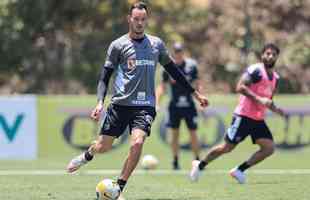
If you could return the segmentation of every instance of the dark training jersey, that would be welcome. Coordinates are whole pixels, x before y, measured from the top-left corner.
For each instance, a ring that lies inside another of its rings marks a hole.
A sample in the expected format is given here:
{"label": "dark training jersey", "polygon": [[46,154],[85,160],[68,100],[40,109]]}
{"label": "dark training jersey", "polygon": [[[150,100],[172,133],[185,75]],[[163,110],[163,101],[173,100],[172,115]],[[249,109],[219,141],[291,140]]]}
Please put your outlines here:
{"label": "dark training jersey", "polygon": [[162,65],[165,65],[171,62],[171,59],[163,41],[160,38],[146,34],[144,38],[140,40],[134,40],[130,38],[128,34],[127,34],[113,41],[109,47],[104,67],[114,69],[115,73],[115,80],[113,85],[112,98],[112,104],[127,106],[150,106],[155,107],[155,74],[156,66],[158,62]]}
{"label": "dark training jersey", "polygon": [[[162,75],[162,81],[166,83],[170,83],[171,93],[171,98],[169,106],[172,107],[181,107],[179,108],[186,107],[191,107],[195,106],[191,93],[185,90],[184,89],[183,87],[170,77],[168,73],[164,71]],[[178,67],[180,70],[185,76],[189,83],[192,83],[199,78],[198,77],[197,65],[196,61],[192,59],[186,58],[182,64],[178,65]]]}

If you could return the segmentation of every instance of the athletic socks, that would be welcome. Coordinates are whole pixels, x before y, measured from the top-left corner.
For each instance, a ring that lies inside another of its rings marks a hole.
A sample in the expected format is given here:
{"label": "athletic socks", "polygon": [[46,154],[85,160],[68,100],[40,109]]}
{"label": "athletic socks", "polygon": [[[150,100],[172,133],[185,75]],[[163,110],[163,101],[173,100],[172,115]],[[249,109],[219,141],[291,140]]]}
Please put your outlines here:
{"label": "athletic socks", "polygon": [[174,156],[173,159],[172,166],[174,170],[176,170],[180,169],[179,163],[179,159],[178,156]]}
{"label": "athletic socks", "polygon": [[198,166],[199,170],[203,170],[207,164],[206,162],[202,160],[202,162],[201,160]]}
{"label": "athletic socks", "polygon": [[242,163],[242,164],[238,166],[238,169],[243,172],[249,168],[251,166],[246,162]]}
{"label": "athletic socks", "polygon": [[172,165],[173,163],[173,169],[176,170],[180,169],[178,160],[178,156],[174,156],[174,159]]}
{"label": "athletic socks", "polygon": [[127,182],[127,181],[122,179],[118,179],[117,182],[121,190],[122,192],[124,188]]}
{"label": "athletic socks", "polygon": [[91,152],[87,151],[84,153],[84,156],[86,160],[87,161],[91,161],[92,160],[94,156],[89,153]]}

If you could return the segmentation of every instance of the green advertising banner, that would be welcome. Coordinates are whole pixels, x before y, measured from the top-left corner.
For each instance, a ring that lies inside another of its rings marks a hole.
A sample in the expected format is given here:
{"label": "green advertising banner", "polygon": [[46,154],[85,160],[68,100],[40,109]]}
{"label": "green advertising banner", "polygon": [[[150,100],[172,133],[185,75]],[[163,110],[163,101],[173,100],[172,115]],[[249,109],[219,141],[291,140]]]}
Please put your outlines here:
{"label": "green advertising banner", "polygon": [[[39,160],[48,159],[50,163],[61,161],[64,167],[71,158],[78,154],[90,144],[96,137],[99,125],[90,119],[89,115],[96,102],[96,96],[40,96],[38,99],[39,149]],[[310,96],[278,96],[275,100],[280,105],[289,112],[289,117],[285,119],[268,113],[267,122],[274,135],[278,149],[283,151],[309,149],[310,139]],[[210,98],[210,107],[205,110],[200,112],[198,133],[200,138],[201,145],[204,152],[210,147],[222,141],[225,131],[229,125],[232,115],[233,110],[237,102],[238,97],[233,95],[219,96],[215,95]],[[162,109],[158,113],[152,128],[151,136],[147,140],[144,147],[144,154],[152,154],[157,156],[161,162],[161,166],[165,168],[170,168],[171,156],[169,144],[170,138],[169,132],[165,127],[166,110]],[[128,135],[126,132],[125,136],[117,140],[113,149],[105,155],[101,156],[98,162],[102,163],[109,168],[112,167],[120,166],[128,151]],[[181,126],[181,143],[183,162],[190,162],[192,155],[189,148],[189,137],[186,127],[183,123]],[[253,149],[250,139],[247,139],[236,152],[240,154],[248,154],[248,149]],[[95,163],[89,167],[96,167]],[[162,108],[166,107],[162,104]]]}

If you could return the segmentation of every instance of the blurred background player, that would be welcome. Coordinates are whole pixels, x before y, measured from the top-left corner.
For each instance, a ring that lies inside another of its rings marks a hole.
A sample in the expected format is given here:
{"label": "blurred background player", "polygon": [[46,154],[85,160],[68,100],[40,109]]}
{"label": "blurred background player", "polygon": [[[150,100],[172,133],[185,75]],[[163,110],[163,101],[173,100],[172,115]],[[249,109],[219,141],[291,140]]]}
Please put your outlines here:
{"label": "blurred background player", "polygon": [[272,99],[275,92],[277,83],[279,78],[278,74],[275,72],[274,67],[280,52],[279,48],[275,45],[270,43],[265,45],[261,52],[261,62],[248,67],[241,77],[237,85],[236,90],[240,95],[239,103],[235,110],[231,125],[228,129],[225,138],[225,142],[212,148],[203,161],[192,161],[192,169],[190,173],[190,177],[192,181],[197,181],[203,169],[211,162],[220,156],[231,151],[250,134],[251,136],[253,144],[259,145],[260,149],[256,152],[245,162],[230,171],[230,175],[234,178],[241,184],[245,183],[245,176],[244,171],[260,162],[274,153],[275,147],[272,134],[264,121],[265,113],[267,108],[276,113],[282,116],[285,116],[284,111],[276,106]]}
{"label": "blurred background player", "polygon": [[[157,107],[159,108],[159,103],[162,96],[166,91],[168,84],[171,89],[171,93],[169,105],[168,110],[168,121],[167,125],[170,129],[170,133],[172,134],[171,143],[171,148],[173,156],[173,160],[172,164],[174,170],[180,169],[179,162],[179,141],[180,123],[182,119],[184,119],[190,134],[191,147],[194,154],[194,158],[199,161],[199,155],[200,147],[199,140],[197,136],[197,112],[194,100],[193,100],[192,96],[188,91],[184,90],[182,86],[169,76],[167,72],[164,71],[162,75],[162,80],[156,90]],[[177,66],[196,90],[201,92],[201,86],[198,77],[197,62],[190,58],[185,57],[184,50],[184,45],[181,43],[174,43],[173,48],[173,58]]]}
{"label": "blurred background player", "polygon": [[169,54],[164,44],[160,38],[143,33],[147,24],[148,12],[146,4],[142,2],[138,2],[131,6],[127,19],[129,26],[129,32],[112,42],[109,47],[105,63],[102,67],[97,92],[98,102],[91,115],[94,120],[98,120],[103,108],[105,98],[112,73],[116,73],[113,85],[113,92],[111,101],[101,127],[100,134],[95,144],[91,145],[89,149],[71,160],[67,167],[68,172],[72,173],[93,159],[94,155],[98,153],[104,153],[110,150],[115,139],[122,135],[127,126],[129,126],[130,132],[130,146],[129,153],[124,162],[123,167],[117,182],[122,191],[133,171],[136,167],[141,155],[144,142],[146,137],[150,135],[151,127],[156,114],[155,107],[155,83],[154,79],[157,62],[161,64],[169,74],[183,86],[183,89],[194,95],[199,102],[201,106],[207,106],[208,102],[206,98],[197,91],[195,91],[170,58]]}

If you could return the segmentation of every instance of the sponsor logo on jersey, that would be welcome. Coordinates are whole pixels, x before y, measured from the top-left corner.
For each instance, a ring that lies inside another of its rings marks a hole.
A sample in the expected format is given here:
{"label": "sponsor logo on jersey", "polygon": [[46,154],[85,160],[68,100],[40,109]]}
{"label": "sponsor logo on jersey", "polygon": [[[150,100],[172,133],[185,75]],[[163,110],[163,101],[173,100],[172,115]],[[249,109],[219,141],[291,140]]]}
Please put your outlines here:
{"label": "sponsor logo on jersey", "polygon": [[149,101],[144,101],[134,100],[133,99],[132,104],[139,105],[149,105],[152,103]]}
{"label": "sponsor logo on jersey", "polygon": [[142,66],[155,66],[155,61],[153,60],[146,60],[142,59],[140,60],[129,58],[127,61],[128,68],[130,69],[134,69],[135,67]]}
{"label": "sponsor logo on jersey", "polygon": [[127,61],[128,70],[129,69],[134,69],[136,66],[136,60],[134,59],[129,58]]}

